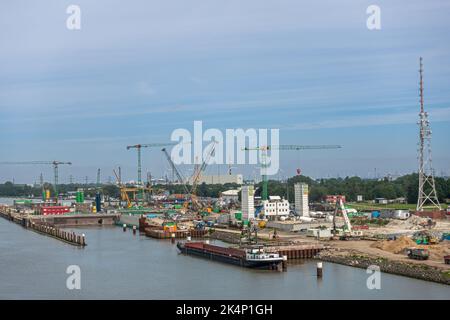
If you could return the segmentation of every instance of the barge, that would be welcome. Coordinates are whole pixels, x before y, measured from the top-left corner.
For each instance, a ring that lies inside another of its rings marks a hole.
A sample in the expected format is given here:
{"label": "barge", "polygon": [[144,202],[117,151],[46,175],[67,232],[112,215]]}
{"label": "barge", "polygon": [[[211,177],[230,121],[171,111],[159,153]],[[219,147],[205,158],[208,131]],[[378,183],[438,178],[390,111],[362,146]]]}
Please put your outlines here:
{"label": "barge", "polygon": [[284,258],[276,253],[267,253],[262,246],[257,246],[245,249],[228,248],[209,244],[202,242],[178,242],[177,246],[181,253],[188,255],[194,255],[213,260],[240,266],[250,268],[272,270],[282,271],[285,267]]}

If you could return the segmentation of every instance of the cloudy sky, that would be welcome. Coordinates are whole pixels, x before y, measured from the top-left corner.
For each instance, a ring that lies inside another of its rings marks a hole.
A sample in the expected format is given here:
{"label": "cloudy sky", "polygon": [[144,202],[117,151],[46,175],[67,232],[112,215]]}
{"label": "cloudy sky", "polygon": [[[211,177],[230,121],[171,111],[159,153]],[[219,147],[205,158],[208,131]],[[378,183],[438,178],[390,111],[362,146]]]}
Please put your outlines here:
{"label": "cloudy sky", "polygon": [[[166,142],[175,128],[193,130],[193,120],[202,120],[205,128],[279,128],[281,144],[342,144],[344,149],[281,153],[281,176],[294,175],[297,167],[305,174],[315,177],[358,175],[372,178],[376,170],[379,175],[409,173],[417,169],[418,64],[420,55],[424,58],[425,102],[433,128],[433,159],[437,174],[450,174],[450,40],[450,2],[443,0],[382,1],[220,0],[117,1],[51,0],[32,1],[6,0],[0,3],[0,161],[52,160],[73,161],[73,167],[61,169],[60,180],[67,183],[69,175],[81,182],[86,174],[93,182],[98,167],[103,169],[103,180],[112,175],[112,167],[121,165],[126,179],[136,177],[136,153],[125,149],[128,144]],[[34,182],[42,171],[47,181],[52,178],[51,168],[44,166],[0,166],[0,181]],[[144,175],[148,170],[155,176],[162,176],[169,170],[161,150],[143,150]],[[81,30],[66,29],[67,7],[73,3],[81,7]],[[371,3],[381,7],[381,30],[368,30],[366,9]],[[238,167],[233,170],[251,176],[255,170],[248,167]],[[212,166],[212,172],[225,172],[226,166]]]}

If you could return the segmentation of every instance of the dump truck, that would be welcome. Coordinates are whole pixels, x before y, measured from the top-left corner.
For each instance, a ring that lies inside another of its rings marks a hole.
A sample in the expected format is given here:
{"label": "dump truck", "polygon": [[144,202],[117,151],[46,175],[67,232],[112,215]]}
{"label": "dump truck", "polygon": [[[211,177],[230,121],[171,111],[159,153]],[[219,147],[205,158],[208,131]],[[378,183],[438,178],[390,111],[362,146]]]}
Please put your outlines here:
{"label": "dump truck", "polygon": [[429,252],[427,249],[419,248],[408,248],[407,251],[407,255],[410,259],[423,260],[427,260],[429,257]]}

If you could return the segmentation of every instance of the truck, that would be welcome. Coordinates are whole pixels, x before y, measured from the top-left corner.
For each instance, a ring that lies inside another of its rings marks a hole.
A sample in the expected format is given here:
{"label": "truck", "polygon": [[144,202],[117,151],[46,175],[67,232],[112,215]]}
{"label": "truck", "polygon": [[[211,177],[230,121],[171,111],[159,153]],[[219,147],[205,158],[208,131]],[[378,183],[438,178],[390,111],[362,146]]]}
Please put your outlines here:
{"label": "truck", "polygon": [[427,260],[429,257],[429,252],[427,249],[419,248],[408,248],[406,252],[407,252],[407,256],[411,259],[420,260]]}

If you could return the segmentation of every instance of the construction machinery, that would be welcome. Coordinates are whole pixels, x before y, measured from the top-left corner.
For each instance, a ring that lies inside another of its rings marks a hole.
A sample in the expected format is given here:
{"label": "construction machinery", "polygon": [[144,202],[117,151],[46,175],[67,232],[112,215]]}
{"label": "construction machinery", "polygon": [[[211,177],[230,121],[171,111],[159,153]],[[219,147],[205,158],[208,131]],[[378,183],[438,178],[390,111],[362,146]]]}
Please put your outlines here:
{"label": "construction machinery", "polygon": [[33,161],[13,162],[0,162],[0,164],[5,165],[52,165],[54,170],[54,186],[55,198],[58,199],[58,194],[59,196],[58,190],[59,170],[58,171],[59,165],[72,165],[72,163],[70,162],[66,162],[54,160],[55,161]]}
{"label": "construction machinery", "polygon": [[161,151],[164,153],[173,171],[176,175],[178,179],[178,182],[182,184],[185,192],[186,194],[190,194],[191,193],[186,183],[185,179],[176,167],[169,154],[165,148],[164,147]]}
{"label": "construction machinery", "polygon": [[137,150],[138,159],[137,160],[137,165],[138,173],[137,171],[138,184],[142,184],[142,172],[141,153],[141,149],[143,148],[156,147],[162,147],[174,145],[179,144],[174,142],[172,143],[158,143],[142,144],[130,145],[126,146],[127,150],[133,149],[132,148]]}
{"label": "construction machinery", "polygon": [[333,149],[337,149],[343,147],[340,145],[266,145],[268,146],[246,147],[241,150],[246,151],[260,151],[261,167],[261,173],[263,183],[262,187],[261,198],[263,200],[268,200],[268,191],[267,168],[267,152],[271,150],[294,151],[308,150]]}
{"label": "construction machinery", "polygon": [[[135,149],[137,150],[138,159],[137,157],[137,184],[138,186],[142,186],[142,163],[141,150],[142,148],[157,147],[161,147],[173,145],[174,145],[178,144],[174,142],[172,143],[157,143],[143,144],[129,145],[126,148],[128,149],[126,150]],[[145,191],[141,187],[140,194],[141,199],[143,199],[143,192]]]}
{"label": "construction machinery", "polygon": [[420,248],[408,248],[406,251],[407,255],[410,259],[421,260],[427,260],[429,257],[429,250]]}
{"label": "construction machinery", "polygon": [[[360,230],[353,230],[350,220],[347,213],[347,210],[344,205],[343,198],[339,197],[336,202],[336,206],[333,215],[333,234],[339,236],[341,240],[359,239],[364,233]],[[344,225],[341,230],[336,227],[336,217],[339,210],[341,212],[344,219]]]}
{"label": "construction machinery", "polygon": [[[179,144],[178,142],[169,142],[165,143],[156,143],[142,144],[130,145],[126,146],[127,150],[134,149],[136,149],[138,157],[137,162],[138,173],[137,178],[138,179],[137,184],[140,189],[140,198],[143,199],[144,197],[144,189],[142,181],[142,163],[141,150],[142,148],[157,147],[162,147],[171,146]],[[189,144],[191,143],[189,142],[185,142]]]}
{"label": "construction machinery", "polygon": [[[215,150],[216,143],[214,140],[210,148],[207,153],[206,157],[203,161],[201,165],[202,166],[196,166],[193,176],[192,181],[192,185],[190,193],[190,198],[192,205],[193,209],[200,209],[202,206],[196,194],[197,187],[201,177],[201,175],[205,170],[209,162],[211,157]],[[184,208],[187,209],[189,202],[189,198],[184,204]]]}
{"label": "construction machinery", "polygon": [[429,245],[438,244],[440,240],[440,239],[435,236],[429,232],[427,231],[420,231],[413,235],[413,240],[419,245]]}
{"label": "construction machinery", "polygon": [[136,205],[139,206],[139,200],[137,196],[138,194],[145,190],[149,192],[152,190],[150,186],[146,187],[142,186],[138,187],[131,187],[127,186],[122,183],[121,178],[120,167],[119,170],[119,175],[114,169],[113,172],[116,178],[120,191],[122,201],[126,201],[127,205],[127,208],[131,208],[133,205],[132,201],[136,201]]}

